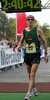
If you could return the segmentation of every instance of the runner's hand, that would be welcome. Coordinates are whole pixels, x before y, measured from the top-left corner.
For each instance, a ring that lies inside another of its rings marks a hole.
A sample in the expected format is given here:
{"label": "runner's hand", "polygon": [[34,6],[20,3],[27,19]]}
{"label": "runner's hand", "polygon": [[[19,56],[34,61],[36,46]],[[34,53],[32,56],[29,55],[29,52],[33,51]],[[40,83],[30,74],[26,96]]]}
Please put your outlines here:
{"label": "runner's hand", "polygon": [[19,49],[22,47],[18,46],[16,48],[17,50],[21,50]]}
{"label": "runner's hand", "polygon": [[46,54],[45,53],[44,59],[46,63],[48,62],[48,58]]}

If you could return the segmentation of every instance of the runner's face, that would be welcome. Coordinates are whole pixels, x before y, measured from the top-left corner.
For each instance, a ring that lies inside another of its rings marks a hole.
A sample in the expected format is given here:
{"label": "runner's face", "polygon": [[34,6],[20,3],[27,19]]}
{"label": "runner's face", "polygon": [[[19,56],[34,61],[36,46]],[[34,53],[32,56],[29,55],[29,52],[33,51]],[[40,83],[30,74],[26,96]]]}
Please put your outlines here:
{"label": "runner's face", "polygon": [[27,20],[27,24],[28,26],[32,26],[34,23],[34,19],[32,18],[28,18]]}

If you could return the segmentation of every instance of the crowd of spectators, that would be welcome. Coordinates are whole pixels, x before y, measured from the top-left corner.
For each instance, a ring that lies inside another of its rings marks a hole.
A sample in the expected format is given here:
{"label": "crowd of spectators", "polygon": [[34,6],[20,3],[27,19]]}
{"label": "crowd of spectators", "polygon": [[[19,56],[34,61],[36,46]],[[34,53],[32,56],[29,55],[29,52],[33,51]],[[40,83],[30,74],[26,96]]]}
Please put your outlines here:
{"label": "crowd of spectators", "polygon": [[[44,57],[45,53],[44,46],[42,44],[40,47],[41,58]],[[50,47],[47,47],[47,54],[49,57],[50,53]]]}
{"label": "crowd of spectators", "polygon": [[0,47],[3,48],[7,49],[8,48],[16,48],[18,44],[19,41],[17,40],[16,42],[16,39],[12,40],[9,38],[6,39],[6,41],[3,37],[0,42]]}

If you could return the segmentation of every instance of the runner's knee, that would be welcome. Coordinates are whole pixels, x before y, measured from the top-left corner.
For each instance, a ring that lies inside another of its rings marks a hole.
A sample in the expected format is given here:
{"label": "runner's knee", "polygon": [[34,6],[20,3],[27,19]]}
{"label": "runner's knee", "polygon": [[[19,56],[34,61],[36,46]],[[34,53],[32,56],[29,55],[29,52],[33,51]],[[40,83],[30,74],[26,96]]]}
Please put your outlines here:
{"label": "runner's knee", "polygon": [[35,71],[31,72],[30,77],[31,79],[35,77],[35,72],[33,72]]}

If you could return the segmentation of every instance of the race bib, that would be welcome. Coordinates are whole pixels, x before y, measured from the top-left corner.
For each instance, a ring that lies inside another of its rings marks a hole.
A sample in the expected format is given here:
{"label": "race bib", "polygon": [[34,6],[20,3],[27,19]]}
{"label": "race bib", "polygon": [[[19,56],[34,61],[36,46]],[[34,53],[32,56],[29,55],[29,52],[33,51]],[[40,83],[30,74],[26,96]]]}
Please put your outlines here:
{"label": "race bib", "polygon": [[29,44],[31,45],[26,44],[26,53],[36,53],[36,48],[34,43]]}

